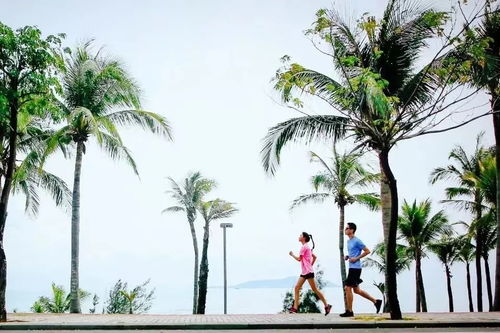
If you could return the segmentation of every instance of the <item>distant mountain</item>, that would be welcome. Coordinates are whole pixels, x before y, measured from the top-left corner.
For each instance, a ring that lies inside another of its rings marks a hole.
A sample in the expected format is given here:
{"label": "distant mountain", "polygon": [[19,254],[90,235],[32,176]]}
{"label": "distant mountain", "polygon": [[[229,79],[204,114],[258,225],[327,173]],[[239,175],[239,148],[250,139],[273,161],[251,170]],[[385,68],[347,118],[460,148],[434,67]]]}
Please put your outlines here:
{"label": "distant mountain", "polygon": [[[284,278],[278,279],[258,280],[254,280],[241,283],[236,285],[230,286],[230,288],[237,288],[235,289],[244,288],[293,288],[297,281],[298,277],[296,276],[291,276]],[[339,287],[339,285],[331,282],[326,280],[326,287]]]}

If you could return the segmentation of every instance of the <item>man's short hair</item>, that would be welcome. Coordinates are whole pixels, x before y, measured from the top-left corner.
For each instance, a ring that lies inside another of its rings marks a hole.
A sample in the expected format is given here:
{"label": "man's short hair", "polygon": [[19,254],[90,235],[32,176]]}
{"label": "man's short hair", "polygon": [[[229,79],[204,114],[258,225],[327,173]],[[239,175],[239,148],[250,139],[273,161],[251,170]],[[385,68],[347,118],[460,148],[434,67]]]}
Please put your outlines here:
{"label": "man's short hair", "polygon": [[347,223],[348,227],[353,230],[353,233],[355,233],[357,229],[357,227],[355,223]]}

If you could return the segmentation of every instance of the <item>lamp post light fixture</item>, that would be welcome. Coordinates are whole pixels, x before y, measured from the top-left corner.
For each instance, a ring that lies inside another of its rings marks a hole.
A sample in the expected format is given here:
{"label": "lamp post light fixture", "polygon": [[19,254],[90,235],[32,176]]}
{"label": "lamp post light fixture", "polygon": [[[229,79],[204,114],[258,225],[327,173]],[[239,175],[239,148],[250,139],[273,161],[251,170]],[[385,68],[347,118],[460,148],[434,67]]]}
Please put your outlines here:
{"label": "lamp post light fixture", "polygon": [[227,314],[227,270],[226,251],[226,228],[230,228],[234,227],[232,223],[221,223],[219,227],[223,228],[223,251],[224,271],[224,314]]}

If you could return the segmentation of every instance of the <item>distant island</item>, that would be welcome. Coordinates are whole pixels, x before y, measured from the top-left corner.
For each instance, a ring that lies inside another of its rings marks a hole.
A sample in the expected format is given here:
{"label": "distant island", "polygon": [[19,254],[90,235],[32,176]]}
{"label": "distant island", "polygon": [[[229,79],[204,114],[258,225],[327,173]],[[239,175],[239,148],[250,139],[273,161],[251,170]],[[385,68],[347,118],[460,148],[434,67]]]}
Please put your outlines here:
{"label": "distant island", "polygon": [[[253,280],[230,286],[229,288],[241,289],[246,288],[250,289],[251,288],[293,288],[297,280],[297,276],[291,276],[284,278],[279,279],[257,280]],[[330,281],[326,281],[326,287],[339,287],[341,286]],[[214,286],[210,288],[219,288],[222,286]]]}

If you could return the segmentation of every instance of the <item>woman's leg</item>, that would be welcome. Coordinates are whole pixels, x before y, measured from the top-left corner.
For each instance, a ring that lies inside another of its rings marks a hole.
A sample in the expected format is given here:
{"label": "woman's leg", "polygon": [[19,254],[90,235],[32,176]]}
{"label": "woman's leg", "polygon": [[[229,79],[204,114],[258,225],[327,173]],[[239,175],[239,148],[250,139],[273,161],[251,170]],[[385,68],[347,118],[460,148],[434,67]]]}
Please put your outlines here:
{"label": "woman's leg", "polygon": [[294,303],[293,307],[298,310],[299,303],[300,291],[305,281],[306,280],[302,277],[299,277],[299,278],[295,287],[294,292]]}
{"label": "woman's leg", "polygon": [[309,278],[307,281],[309,282],[310,286],[313,291],[320,299],[323,303],[325,307],[328,305],[328,304],[322,292],[317,288],[314,278]]}

